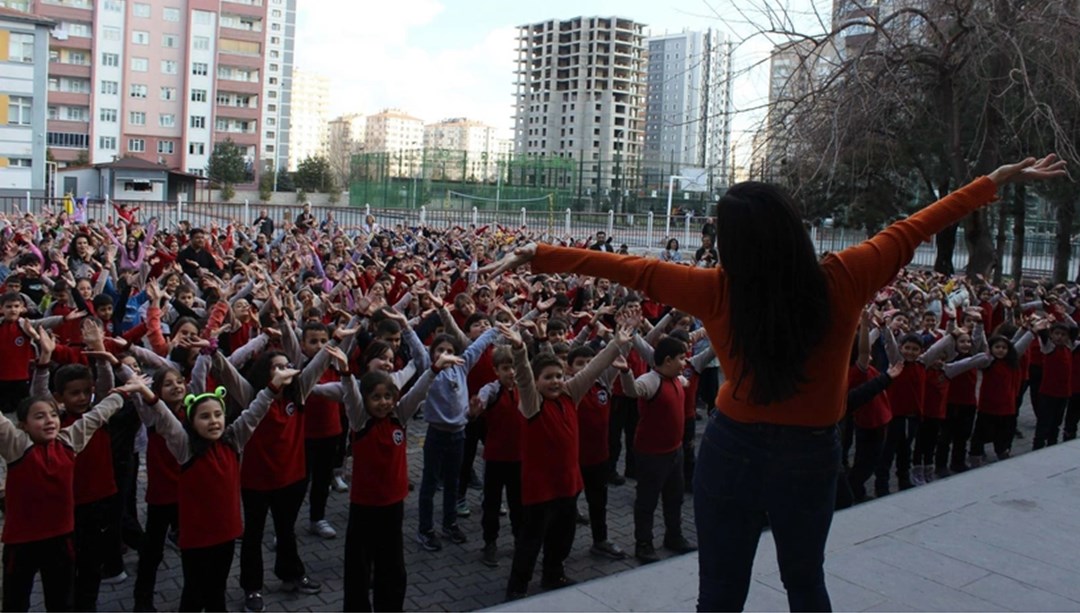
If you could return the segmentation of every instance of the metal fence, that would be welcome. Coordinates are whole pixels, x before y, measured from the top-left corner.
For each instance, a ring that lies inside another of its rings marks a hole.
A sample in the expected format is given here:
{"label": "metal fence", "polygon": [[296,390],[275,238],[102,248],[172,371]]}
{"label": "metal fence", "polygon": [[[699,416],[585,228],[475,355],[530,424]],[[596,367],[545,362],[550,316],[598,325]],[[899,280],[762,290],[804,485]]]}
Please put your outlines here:
{"label": "metal fence", "polygon": [[[423,224],[435,227],[501,226],[510,229],[526,228],[546,235],[548,239],[584,240],[599,231],[607,232],[616,247],[624,244],[634,253],[655,253],[663,250],[669,238],[677,239],[684,257],[691,257],[700,244],[701,230],[707,218],[688,214],[667,216],[649,211],[643,214],[607,212],[599,213],[562,209],[530,210],[526,208],[495,210],[434,205],[411,209],[380,209],[368,206],[313,206],[311,211],[320,222],[329,212],[344,231],[360,228],[368,215],[373,215],[377,223],[385,227],[400,224],[411,226]],[[182,220],[201,227],[224,226],[235,221],[249,225],[264,209],[277,224],[294,219],[301,209],[299,205],[276,205],[242,202],[231,203],[183,202],[125,202],[126,207],[138,207],[138,218],[144,220],[157,216],[160,227],[170,228]],[[1024,273],[1038,277],[1053,272],[1055,241],[1051,235],[1026,236],[1023,263]],[[818,253],[835,252],[866,240],[866,233],[844,228],[814,228],[809,231]],[[60,211],[64,205],[62,199],[19,197],[0,197],[0,211],[9,215]],[[116,217],[112,202],[91,200],[85,207],[86,219],[111,220]],[[936,255],[936,243],[932,240],[917,247],[912,264],[932,268]],[[954,250],[953,263],[958,271],[966,266],[969,255],[961,227]],[[1012,271],[1013,238],[1010,234],[1006,239],[1003,269]],[[1073,241],[1070,262],[1080,262],[1080,242]]]}

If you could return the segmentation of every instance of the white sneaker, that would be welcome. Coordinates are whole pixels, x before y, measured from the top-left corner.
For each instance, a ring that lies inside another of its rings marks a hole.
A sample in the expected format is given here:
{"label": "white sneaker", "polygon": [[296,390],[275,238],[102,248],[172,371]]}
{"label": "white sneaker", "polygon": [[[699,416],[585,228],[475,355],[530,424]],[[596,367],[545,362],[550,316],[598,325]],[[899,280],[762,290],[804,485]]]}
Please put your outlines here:
{"label": "white sneaker", "polygon": [[331,484],[331,489],[336,492],[340,493],[349,492],[349,484],[346,482],[341,473],[335,472]]}
{"label": "white sneaker", "polygon": [[910,476],[912,485],[917,486],[921,486],[926,484],[925,473],[925,467],[922,465],[917,465],[912,467]]}
{"label": "white sneaker", "polygon": [[309,532],[324,539],[334,539],[337,535],[336,531],[327,520],[323,519],[310,524],[309,528]]}
{"label": "white sneaker", "polygon": [[100,581],[103,584],[109,585],[122,583],[128,579],[128,574],[123,570],[120,574],[110,577],[102,577]]}

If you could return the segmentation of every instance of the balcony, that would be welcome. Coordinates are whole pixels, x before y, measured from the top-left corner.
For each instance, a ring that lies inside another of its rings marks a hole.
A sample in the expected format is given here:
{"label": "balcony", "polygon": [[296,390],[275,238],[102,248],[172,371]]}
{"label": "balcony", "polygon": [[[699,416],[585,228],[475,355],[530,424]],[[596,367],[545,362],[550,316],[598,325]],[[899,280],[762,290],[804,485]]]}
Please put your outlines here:
{"label": "balcony", "polygon": [[91,66],[88,64],[73,64],[57,62],[50,62],[48,70],[49,75],[55,77],[71,77],[87,79],[91,78]]}

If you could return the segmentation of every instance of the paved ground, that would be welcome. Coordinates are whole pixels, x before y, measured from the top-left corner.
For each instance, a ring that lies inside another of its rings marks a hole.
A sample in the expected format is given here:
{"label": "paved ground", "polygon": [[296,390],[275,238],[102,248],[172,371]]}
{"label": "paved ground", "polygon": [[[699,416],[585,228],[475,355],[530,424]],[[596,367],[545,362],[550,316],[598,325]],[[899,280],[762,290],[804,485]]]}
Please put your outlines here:
{"label": "paved ground", "polygon": [[[1080,540],[1080,442],[1073,442],[993,465],[837,513],[830,536],[826,564],[827,580],[834,609],[843,611],[1080,611],[1080,567],[1077,556]],[[696,553],[585,584],[516,602],[502,609],[513,611],[677,611],[694,609],[698,575]],[[771,536],[766,533],[759,548],[746,610],[751,611],[787,610],[788,606],[778,571]]]}
{"label": "paved ground", "polygon": [[[471,540],[462,546],[445,541],[441,553],[423,552],[415,540],[417,521],[416,492],[411,493],[406,501],[405,532],[405,553],[408,573],[407,610],[472,610],[501,605],[513,550],[507,517],[502,519],[504,528],[499,539],[502,566],[494,570],[480,564],[479,491],[469,490],[469,502],[475,514],[459,522]],[[311,577],[323,583],[323,593],[312,596],[276,592],[278,582],[272,571],[274,553],[265,551],[266,585],[264,592],[268,610],[340,610],[342,603],[342,561],[349,495],[331,493],[327,517],[339,531],[338,539],[326,541],[307,533],[307,506],[302,509],[298,527],[300,551]],[[579,580],[597,579],[639,567],[635,560],[614,561],[589,555],[591,536],[588,527],[578,526],[575,546],[567,564],[567,574]],[[632,553],[634,482],[609,489],[609,529],[611,539]],[[696,557],[681,556],[677,581],[656,594],[664,605],[650,599],[643,608],[693,608],[691,597],[696,595]],[[157,608],[172,611],[178,606],[182,578],[178,553],[167,549],[158,577]],[[102,586],[98,610],[131,610],[134,578],[120,584]],[[409,432],[410,475],[417,485],[420,479],[423,424],[415,421]],[[845,525],[857,518],[857,529],[877,535],[859,510],[839,515],[834,523],[833,542],[845,531]],[[944,509],[954,497],[949,492],[956,476],[924,489],[937,493],[925,503],[930,509],[939,498]],[[227,595],[234,611],[243,609],[243,595],[238,583],[239,546]],[[1019,424],[1026,437],[1018,442],[1014,450],[1018,455],[1029,449],[1034,420],[1029,407],[1025,407]],[[682,512],[687,539],[696,540],[691,500],[687,496]],[[770,587],[769,599],[751,601],[766,609],[787,608],[781,593]],[[138,556],[132,551],[125,558],[128,573],[133,576]],[[662,535],[662,519],[657,511],[657,543]],[[440,493],[436,497],[436,523],[440,521]],[[539,571],[529,593],[538,594]],[[34,610],[43,609],[39,592],[35,597]],[[267,545],[272,537],[272,525],[267,521]],[[595,602],[580,605],[586,610],[599,608]],[[642,582],[648,592],[656,583]],[[698,421],[699,437],[706,422]],[[762,584],[779,586],[779,580],[773,577],[772,583]],[[586,509],[583,497],[578,508]],[[771,555],[767,544],[760,548]],[[889,502],[889,510],[900,508]],[[851,608],[839,602],[839,608]],[[617,598],[606,602],[621,603]],[[478,471],[483,461],[477,460]],[[670,555],[659,549],[661,556]]]}

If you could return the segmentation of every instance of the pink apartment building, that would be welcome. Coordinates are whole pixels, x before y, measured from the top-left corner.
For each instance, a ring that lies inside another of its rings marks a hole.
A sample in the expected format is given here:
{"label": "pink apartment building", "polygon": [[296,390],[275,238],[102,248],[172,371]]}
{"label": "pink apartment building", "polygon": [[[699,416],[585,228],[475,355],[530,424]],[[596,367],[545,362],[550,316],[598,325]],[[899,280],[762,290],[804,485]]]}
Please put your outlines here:
{"label": "pink apartment building", "polygon": [[119,157],[135,156],[193,174],[204,175],[214,144],[230,138],[244,150],[254,182],[262,169],[287,164],[288,126],[297,0],[0,0],[0,4],[48,17],[58,22],[50,38],[47,145],[59,165],[110,162]]}

